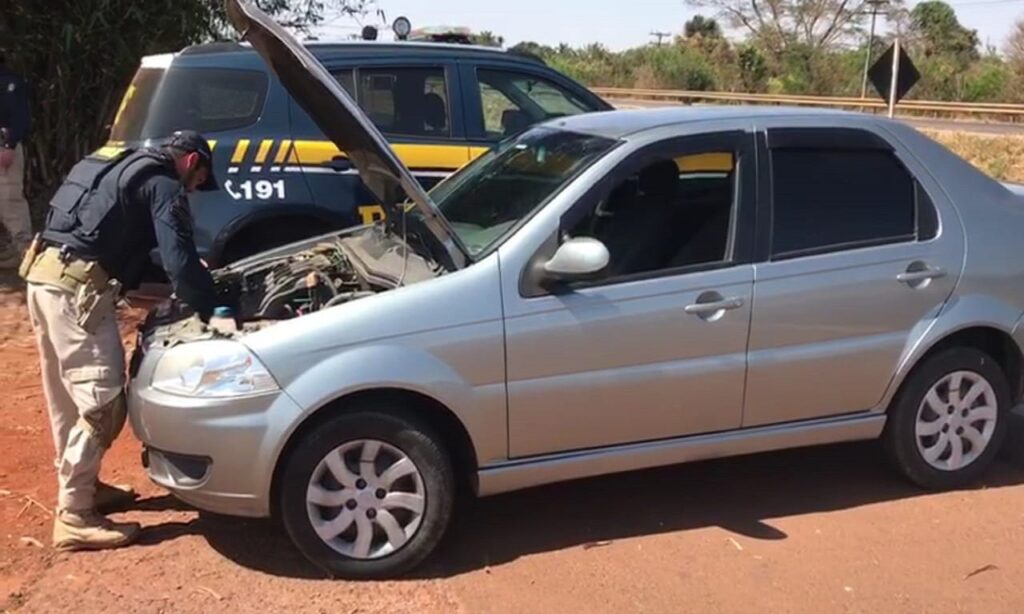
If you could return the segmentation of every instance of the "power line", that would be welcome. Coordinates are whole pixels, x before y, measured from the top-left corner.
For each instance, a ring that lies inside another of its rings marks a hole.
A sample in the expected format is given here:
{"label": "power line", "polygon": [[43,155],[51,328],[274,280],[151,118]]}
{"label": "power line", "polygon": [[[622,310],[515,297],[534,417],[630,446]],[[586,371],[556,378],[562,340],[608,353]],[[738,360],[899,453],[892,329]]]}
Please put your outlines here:
{"label": "power line", "polygon": [[976,0],[978,1],[960,2],[952,2],[948,4],[953,7],[958,7],[977,6],[984,5],[1003,4],[1018,3],[1024,1],[1024,0]]}

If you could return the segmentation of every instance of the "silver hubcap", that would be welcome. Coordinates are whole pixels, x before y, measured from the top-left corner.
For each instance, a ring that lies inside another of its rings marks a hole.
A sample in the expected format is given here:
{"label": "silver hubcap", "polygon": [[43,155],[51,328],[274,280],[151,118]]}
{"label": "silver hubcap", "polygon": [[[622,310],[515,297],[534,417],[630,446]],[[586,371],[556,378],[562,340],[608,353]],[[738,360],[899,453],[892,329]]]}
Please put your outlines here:
{"label": "silver hubcap", "polygon": [[313,471],[307,490],[307,510],[311,524],[317,534],[328,546],[345,556],[358,559],[374,559],[389,555],[398,550],[414,536],[422,521],[426,499],[422,476],[412,460],[398,448],[379,440],[357,440],[343,444],[326,455]]}
{"label": "silver hubcap", "polygon": [[918,449],[925,461],[934,468],[947,471],[954,471],[970,465],[984,452],[994,432],[997,418],[997,401],[995,393],[989,382],[979,374],[967,371],[957,371],[947,375],[933,385],[926,395],[918,410],[915,431]]}

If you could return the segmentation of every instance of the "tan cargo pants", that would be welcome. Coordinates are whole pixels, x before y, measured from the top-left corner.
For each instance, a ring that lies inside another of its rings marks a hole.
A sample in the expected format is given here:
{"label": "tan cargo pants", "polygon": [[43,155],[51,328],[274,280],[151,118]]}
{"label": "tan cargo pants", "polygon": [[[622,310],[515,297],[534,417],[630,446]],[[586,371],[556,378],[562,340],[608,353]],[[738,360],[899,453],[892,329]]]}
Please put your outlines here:
{"label": "tan cargo pants", "polygon": [[17,260],[29,245],[32,237],[31,223],[28,205],[23,193],[24,161],[23,147],[19,146],[15,150],[14,162],[6,171],[0,170],[0,219],[11,236],[12,244],[17,253],[9,256]]}
{"label": "tan cargo pants", "polygon": [[119,334],[114,304],[109,301],[97,307],[106,311],[91,335],[78,325],[75,296],[65,289],[29,282],[27,294],[28,310],[35,333],[40,357],[43,388],[48,407],[56,453],[59,486],[58,503],[60,509],[79,511],[93,509],[96,484],[103,454],[124,425],[124,351]]}

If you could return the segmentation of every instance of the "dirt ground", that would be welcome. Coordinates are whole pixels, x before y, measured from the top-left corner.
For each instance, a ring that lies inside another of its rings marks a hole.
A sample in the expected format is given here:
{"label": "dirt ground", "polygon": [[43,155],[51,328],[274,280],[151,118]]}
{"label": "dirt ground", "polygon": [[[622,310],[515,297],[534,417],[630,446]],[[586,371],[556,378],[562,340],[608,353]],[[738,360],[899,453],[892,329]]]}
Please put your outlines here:
{"label": "dirt ground", "polygon": [[[844,445],[708,462],[556,485],[463,504],[441,551],[413,577],[402,581],[353,583],[328,579],[304,561],[274,523],[232,519],[196,512],[149,484],[139,463],[140,446],[127,430],[105,459],[104,475],[109,481],[132,483],[144,496],[134,509],[118,516],[140,521],[146,529],[139,546],[103,553],[55,554],[47,547],[56,492],[51,442],[41,396],[37,359],[21,293],[10,276],[0,278],[0,545],[0,611],[39,612],[246,612],[251,611],[370,612],[928,612],[1020,613],[1024,605],[1024,470],[1000,463],[978,489],[926,495],[892,475],[874,444]],[[124,329],[130,332],[142,309],[124,312]]]}

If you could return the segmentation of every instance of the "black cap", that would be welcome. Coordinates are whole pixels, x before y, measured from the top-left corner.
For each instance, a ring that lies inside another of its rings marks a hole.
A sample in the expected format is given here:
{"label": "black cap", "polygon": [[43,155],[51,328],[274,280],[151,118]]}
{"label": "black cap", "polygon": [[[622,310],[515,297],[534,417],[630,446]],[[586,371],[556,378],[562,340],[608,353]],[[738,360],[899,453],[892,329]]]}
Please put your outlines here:
{"label": "black cap", "polygon": [[218,190],[218,184],[213,171],[212,151],[206,139],[200,133],[190,130],[180,130],[173,133],[166,145],[187,153],[197,153],[204,162],[208,170],[207,179],[196,188],[201,191],[213,191]]}

